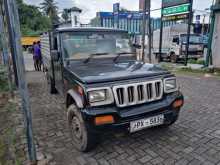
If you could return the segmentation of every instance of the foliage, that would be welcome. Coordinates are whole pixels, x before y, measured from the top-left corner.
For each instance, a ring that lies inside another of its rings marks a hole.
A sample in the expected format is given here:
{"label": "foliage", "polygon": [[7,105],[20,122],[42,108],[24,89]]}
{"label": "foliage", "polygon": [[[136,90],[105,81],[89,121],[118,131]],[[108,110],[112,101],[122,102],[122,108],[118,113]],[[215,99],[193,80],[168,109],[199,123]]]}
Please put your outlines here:
{"label": "foliage", "polygon": [[62,16],[62,17],[66,23],[70,18],[69,13],[69,9],[63,9]]}
{"label": "foliage", "polygon": [[197,64],[204,65],[205,63],[206,62],[202,59],[197,60],[193,59],[191,59],[187,61],[189,62],[187,63],[193,64]]}
{"label": "foliage", "polygon": [[41,13],[38,7],[32,5],[28,5],[24,3],[23,4],[23,0],[17,0],[19,16],[20,17],[21,31],[23,36],[36,36],[43,32],[48,31],[51,27],[51,23],[49,18]]}
{"label": "foliage", "polygon": [[42,7],[41,8],[44,12],[51,20],[52,24],[57,24],[59,23],[58,10],[57,3],[53,0],[45,0],[41,3],[40,4]]}
{"label": "foliage", "polygon": [[121,7],[120,10],[122,12],[128,12],[129,10],[123,7]]}
{"label": "foliage", "polygon": [[101,26],[100,19],[98,17],[94,17],[96,18],[91,19],[90,24],[95,27],[96,26]]}
{"label": "foliage", "polygon": [[7,78],[7,74],[6,69],[3,65],[0,64],[0,92],[7,92],[9,89]]}

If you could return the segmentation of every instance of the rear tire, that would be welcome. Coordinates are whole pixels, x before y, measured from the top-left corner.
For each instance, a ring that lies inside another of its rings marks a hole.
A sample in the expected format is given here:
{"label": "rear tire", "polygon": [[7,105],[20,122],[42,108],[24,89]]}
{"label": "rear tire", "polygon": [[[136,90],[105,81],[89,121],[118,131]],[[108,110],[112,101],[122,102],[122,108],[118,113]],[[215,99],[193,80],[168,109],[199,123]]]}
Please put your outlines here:
{"label": "rear tire", "polygon": [[82,115],[80,111],[73,103],[72,105],[70,105],[67,112],[69,129],[71,138],[73,142],[73,144],[79,151],[83,152],[87,152],[91,150],[96,147],[97,143],[99,138],[98,137],[94,132],[87,124],[83,119]]}

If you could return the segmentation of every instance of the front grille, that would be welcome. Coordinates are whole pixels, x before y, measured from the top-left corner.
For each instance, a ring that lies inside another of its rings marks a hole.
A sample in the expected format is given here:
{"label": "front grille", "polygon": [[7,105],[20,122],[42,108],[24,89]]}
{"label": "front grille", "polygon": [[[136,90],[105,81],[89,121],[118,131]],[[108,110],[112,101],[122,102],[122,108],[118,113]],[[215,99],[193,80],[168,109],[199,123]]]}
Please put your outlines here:
{"label": "front grille", "polygon": [[118,107],[123,107],[140,104],[155,101],[161,99],[163,95],[163,81],[161,80],[157,80],[153,81],[138,83],[125,85],[115,86],[114,85],[113,89],[115,100]]}

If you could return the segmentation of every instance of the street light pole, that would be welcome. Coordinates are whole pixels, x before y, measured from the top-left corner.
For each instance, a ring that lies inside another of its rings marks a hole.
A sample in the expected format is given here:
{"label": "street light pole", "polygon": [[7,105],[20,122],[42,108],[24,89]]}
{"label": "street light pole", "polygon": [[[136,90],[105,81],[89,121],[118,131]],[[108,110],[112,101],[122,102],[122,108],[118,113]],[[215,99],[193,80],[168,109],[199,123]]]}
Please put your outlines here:
{"label": "street light pole", "polygon": [[148,10],[147,8],[148,12],[148,44],[149,52],[148,53],[149,63],[153,62],[152,61],[151,57],[151,53],[152,39],[152,34],[151,30],[152,32],[151,25],[151,10],[150,12],[151,4],[151,0],[149,0],[148,5]]}
{"label": "street light pole", "polygon": [[142,48],[142,52],[141,53],[142,57],[142,61],[145,62],[145,41],[146,27],[146,1],[148,0],[144,0],[143,11],[143,19],[142,23],[143,21],[142,32],[142,44],[141,42]]}
{"label": "street light pole", "polygon": [[30,103],[28,90],[26,80],[25,72],[24,61],[21,44],[21,38],[20,25],[18,11],[17,6],[15,0],[4,0],[5,4],[6,12],[8,23],[8,27],[10,35],[11,48],[13,49],[14,56],[17,68],[16,70],[18,77],[19,92],[22,100],[22,108],[24,116],[26,132],[27,141],[29,158],[30,159],[30,163],[35,165],[37,163],[36,160],[36,151],[34,141],[32,126],[32,116],[30,108]]}
{"label": "street light pole", "polygon": [[186,49],[185,62],[185,66],[187,66],[188,62],[189,48],[190,38],[191,28],[193,13],[193,0],[190,0],[190,9],[188,21],[187,37]]}
{"label": "street light pole", "polygon": [[163,8],[161,8],[161,14],[160,29],[160,33],[159,48],[159,56],[156,58],[158,58],[158,62],[161,62],[162,58],[162,51],[163,37]]}

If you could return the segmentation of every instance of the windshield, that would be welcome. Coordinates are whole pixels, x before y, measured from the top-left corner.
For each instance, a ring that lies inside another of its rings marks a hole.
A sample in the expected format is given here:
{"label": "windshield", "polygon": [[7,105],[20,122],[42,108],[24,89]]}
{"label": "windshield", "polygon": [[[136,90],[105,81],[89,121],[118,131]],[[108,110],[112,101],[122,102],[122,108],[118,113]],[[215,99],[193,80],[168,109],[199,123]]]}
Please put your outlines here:
{"label": "windshield", "polygon": [[[197,35],[190,35],[190,43],[196,44],[200,44],[203,43],[203,40],[201,36]],[[187,43],[187,35],[181,35],[181,42],[183,43]]]}
{"label": "windshield", "polygon": [[69,33],[64,33],[62,34],[62,38],[64,53],[65,59],[83,59],[87,58],[92,54],[98,54],[107,57],[111,56],[115,57],[118,53],[123,53],[127,52],[128,53],[132,52],[132,47],[129,38],[127,34],[109,33],[104,34],[94,33],[81,33],[83,34],[78,33],[68,32]]}

